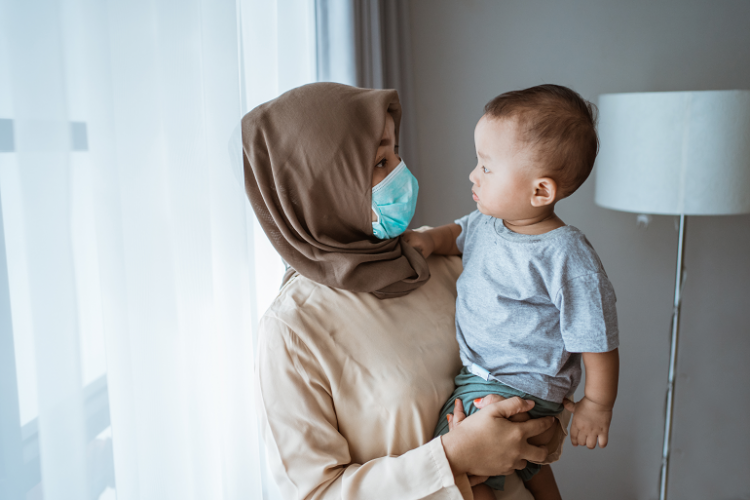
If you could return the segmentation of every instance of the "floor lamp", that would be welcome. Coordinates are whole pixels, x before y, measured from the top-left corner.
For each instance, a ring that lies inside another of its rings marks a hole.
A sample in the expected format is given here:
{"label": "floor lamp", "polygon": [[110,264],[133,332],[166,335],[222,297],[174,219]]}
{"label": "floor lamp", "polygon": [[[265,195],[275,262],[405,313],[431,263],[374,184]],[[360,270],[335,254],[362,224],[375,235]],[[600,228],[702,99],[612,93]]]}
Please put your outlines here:
{"label": "floor lamp", "polygon": [[728,215],[750,213],[750,90],[723,91],[667,92],[608,94],[599,97],[599,112],[600,153],[597,162],[596,203],[604,208],[641,214],[679,215],[679,229],[666,409],[660,481],[660,500],[666,500],[667,493],[680,319],[681,295],[684,266],[683,259],[687,217],[695,215]]}

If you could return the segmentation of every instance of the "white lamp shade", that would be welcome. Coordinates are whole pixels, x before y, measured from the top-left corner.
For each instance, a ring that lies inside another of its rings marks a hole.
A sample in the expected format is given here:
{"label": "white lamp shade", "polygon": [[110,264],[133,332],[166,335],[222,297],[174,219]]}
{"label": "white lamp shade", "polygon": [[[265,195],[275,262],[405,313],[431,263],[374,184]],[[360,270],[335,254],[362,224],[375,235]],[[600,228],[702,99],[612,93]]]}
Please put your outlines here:
{"label": "white lamp shade", "polygon": [[632,93],[601,95],[599,101],[599,123],[600,151],[597,161],[596,188],[596,204],[610,209],[649,214],[722,215],[750,213],[750,90]]}

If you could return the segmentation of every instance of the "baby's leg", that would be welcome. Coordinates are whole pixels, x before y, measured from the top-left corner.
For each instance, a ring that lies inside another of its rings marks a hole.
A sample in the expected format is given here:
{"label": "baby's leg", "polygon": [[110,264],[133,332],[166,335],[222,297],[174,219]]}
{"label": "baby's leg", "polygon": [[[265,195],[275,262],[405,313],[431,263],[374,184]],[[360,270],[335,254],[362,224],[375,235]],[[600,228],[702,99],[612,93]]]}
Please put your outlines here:
{"label": "baby's leg", "polygon": [[540,472],[535,475],[528,481],[524,483],[527,488],[532,494],[536,500],[562,500],[560,493],[550,466],[548,465],[543,465]]}
{"label": "baby's leg", "polygon": [[483,483],[472,487],[472,492],[475,500],[495,500],[495,496],[493,491],[490,487]]}

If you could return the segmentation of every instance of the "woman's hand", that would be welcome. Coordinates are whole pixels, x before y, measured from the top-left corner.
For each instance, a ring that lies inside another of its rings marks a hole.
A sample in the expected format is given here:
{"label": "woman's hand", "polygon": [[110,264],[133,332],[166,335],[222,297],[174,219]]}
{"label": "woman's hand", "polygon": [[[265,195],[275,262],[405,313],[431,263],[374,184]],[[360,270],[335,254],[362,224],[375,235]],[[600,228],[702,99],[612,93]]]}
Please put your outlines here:
{"label": "woman's hand", "polygon": [[548,417],[519,422],[510,422],[510,418],[533,408],[534,402],[515,397],[509,399],[488,404],[480,411],[468,417],[464,414],[462,405],[457,402],[456,410],[449,423],[450,432],[442,437],[443,447],[454,474],[466,473],[470,475],[481,476],[507,475],[526,466],[529,459],[540,463],[547,457],[546,448],[530,445],[527,440],[549,429],[554,423],[554,417]]}
{"label": "woman's hand", "polygon": [[[455,399],[454,414],[448,414],[449,431],[451,431],[466,418],[462,400]],[[468,478],[472,487],[478,484],[485,482],[490,476],[483,476],[469,475]]]}
{"label": "woman's hand", "polygon": [[[543,446],[547,447],[548,452],[555,451],[547,446],[553,439],[556,433],[556,426],[552,426],[546,431],[529,439],[528,442],[533,445],[538,446]],[[495,394],[491,394],[474,401],[475,406],[480,409],[492,403],[504,400],[504,397]],[[529,414],[524,412],[512,416],[508,419],[514,422],[525,422],[531,418]]]}
{"label": "woman's hand", "polygon": [[[458,398],[455,402],[454,414],[450,415],[448,419],[449,423],[449,430],[451,430],[462,421],[466,417],[462,401]],[[490,394],[482,398],[478,398],[473,401],[476,408],[481,409],[490,404],[506,400],[505,397],[495,394]],[[508,420],[515,422],[524,422],[530,419],[528,412],[521,412],[508,418]]]}
{"label": "woman's hand", "polygon": [[[493,403],[494,403],[506,400],[508,398],[495,394],[490,394],[482,398],[477,399],[473,402],[476,408],[481,409]],[[507,419],[516,422],[524,422],[530,419],[530,415],[526,412],[521,412],[510,417]]]}

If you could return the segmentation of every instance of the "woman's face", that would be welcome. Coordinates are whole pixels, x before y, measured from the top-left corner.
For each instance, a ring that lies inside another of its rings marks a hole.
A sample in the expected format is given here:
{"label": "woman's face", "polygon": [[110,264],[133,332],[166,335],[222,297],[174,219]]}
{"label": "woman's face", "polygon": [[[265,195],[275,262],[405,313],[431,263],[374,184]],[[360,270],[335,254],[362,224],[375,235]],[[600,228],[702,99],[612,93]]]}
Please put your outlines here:
{"label": "woman's face", "polygon": [[[379,147],[378,147],[374,161],[374,165],[372,177],[372,186],[373,188],[383,180],[400,164],[401,159],[398,155],[398,144],[396,144],[395,129],[395,123],[393,118],[390,113],[386,113],[386,120]],[[372,211],[372,221],[377,221],[376,213]]]}

